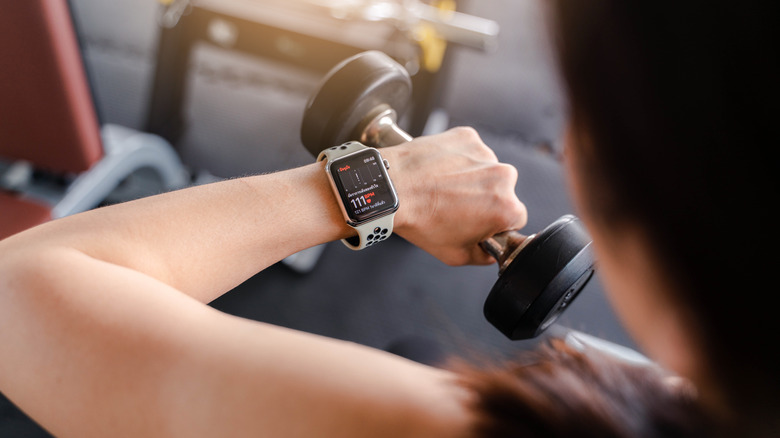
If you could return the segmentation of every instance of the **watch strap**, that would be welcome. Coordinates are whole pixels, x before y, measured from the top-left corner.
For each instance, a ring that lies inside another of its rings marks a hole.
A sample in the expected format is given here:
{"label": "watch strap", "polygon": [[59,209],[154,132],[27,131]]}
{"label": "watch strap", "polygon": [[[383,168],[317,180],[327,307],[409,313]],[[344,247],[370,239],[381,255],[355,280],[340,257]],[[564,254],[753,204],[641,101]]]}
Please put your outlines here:
{"label": "watch strap", "polygon": [[386,239],[391,235],[393,230],[394,214],[389,214],[369,222],[353,228],[358,232],[357,236],[350,237],[342,240],[345,245],[351,249],[356,250],[360,250],[374,245]]}
{"label": "watch strap", "polygon": [[318,155],[317,161],[328,161],[368,148],[368,147],[358,142],[349,142],[341,145],[332,147],[324,150]]}
{"label": "watch strap", "polygon": [[[378,218],[367,223],[356,226],[349,225],[359,234],[341,240],[344,245],[353,250],[361,250],[373,245],[386,239],[392,234],[395,212]],[[368,147],[358,142],[348,142],[341,145],[332,147],[322,151],[318,156],[317,161],[330,161],[350,154],[368,148]]]}

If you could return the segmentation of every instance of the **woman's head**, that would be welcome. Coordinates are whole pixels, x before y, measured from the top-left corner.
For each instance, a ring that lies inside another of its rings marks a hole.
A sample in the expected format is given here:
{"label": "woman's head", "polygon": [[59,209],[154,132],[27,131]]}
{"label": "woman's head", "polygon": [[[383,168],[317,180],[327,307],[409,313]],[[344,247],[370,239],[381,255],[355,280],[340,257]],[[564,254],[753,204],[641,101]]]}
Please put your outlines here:
{"label": "woman's head", "polygon": [[[576,201],[601,253],[617,261],[638,245],[653,275],[618,271],[621,263],[612,263],[603,275],[621,279],[619,283],[642,282],[624,295],[613,287],[609,294],[624,300],[633,300],[631,293],[654,294],[653,302],[664,304],[684,334],[698,362],[695,378],[716,383],[725,402],[759,415],[762,409],[777,409],[779,356],[772,351],[778,343],[777,331],[768,325],[775,313],[770,303],[775,290],[773,259],[767,253],[777,242],[776,234],[765,230],[771,222],[770,206],[777,197],[769,180],[777,166],[770,156],[777,101],[777,29],[773,13],[731,2],[631,2],[604,0],[585,2],[558,0],[553,6],[553,29],[570,106],[570,154]],[[636,335],[663,347],[662,328],[644,325]],[[623,318],[653,320],[635,305],[635,314],[622,314]]]}

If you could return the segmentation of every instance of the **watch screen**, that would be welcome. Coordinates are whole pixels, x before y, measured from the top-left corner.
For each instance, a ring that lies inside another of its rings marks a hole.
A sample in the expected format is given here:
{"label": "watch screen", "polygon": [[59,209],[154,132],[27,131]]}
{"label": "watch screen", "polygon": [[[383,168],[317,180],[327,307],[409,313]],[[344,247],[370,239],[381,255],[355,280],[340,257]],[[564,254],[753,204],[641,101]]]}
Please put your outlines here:
{"label": "watch screen", "polygon": [[364,150],[337,160],[331,163],[330,172],[341,196],[347,214],[352,221],[359,222],[366,220],[385,212],[395,210],[398,204],[396,195],[387,175],[381,155],[375,150]]}

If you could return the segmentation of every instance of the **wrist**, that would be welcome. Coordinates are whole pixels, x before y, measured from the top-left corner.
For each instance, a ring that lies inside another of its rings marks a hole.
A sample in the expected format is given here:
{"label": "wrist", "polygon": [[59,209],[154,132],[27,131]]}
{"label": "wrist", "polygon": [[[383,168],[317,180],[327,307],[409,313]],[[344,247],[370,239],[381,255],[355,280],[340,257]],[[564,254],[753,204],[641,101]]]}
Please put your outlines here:
{"label": "wrist", "polygon": [[316,160],[326,162],[325,169],[333,193],[346,224],[355,231],[354,235],[341,241],[350,249],[359,250],[372,246],[388,238],[393,232],[395,214],[399,206],[398,197],[388,170],[390,164],[377,149],[368,147],[359,142],[349,142],[323,150]]}
{"label": "wrist", "polygon": [[394,185],[399,201],[400,205],[396,213],[394,223],[394,230],[397,234],[402,235],[414,221],[410,218],[410,214],[413,210],[414,201],[414,193],[410,184],[411,172],[406,166],[409,155],[409,151],[401,145],[381,149],[381,153],[389,165],[388,173]]}
{"label": "wrist", "polygon": [[300,206],[317,206],[308,214],[294,214],[290,215],[291,220],[300,221],[298,226],[300,230],[311,229],[313,224],[318,224],[323,234],[318,243],[323,243],[348,237],[354,234],[354,230],[348,226],[339,207],[340,200],[335,196],[328,180],[324,162],[317,162],[298,168],[301,187],[307,187],[308,191],[304,194],[294,189],[290,190],[291,196],[297,198]]}

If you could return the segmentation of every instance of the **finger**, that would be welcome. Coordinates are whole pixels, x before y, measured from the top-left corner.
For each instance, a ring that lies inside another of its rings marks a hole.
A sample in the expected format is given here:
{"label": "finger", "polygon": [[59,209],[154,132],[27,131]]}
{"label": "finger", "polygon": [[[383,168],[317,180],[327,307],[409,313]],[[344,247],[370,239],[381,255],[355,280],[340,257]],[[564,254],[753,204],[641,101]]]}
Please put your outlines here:
{"label": "finger", "polygon": [[524,228],[527,224],[528,218],[528,214],[527,209],[524,203],[517,198],[515,198],[516,202],[514,202],[508,213],[512,219],[512,221],[509,230],[516,230]]}
{"label": "finger", "polygon": [[489,254],[478,245],[476,245],[472,250],[470,258],[470,264],[475,265],[490,265],[498,262]]}

